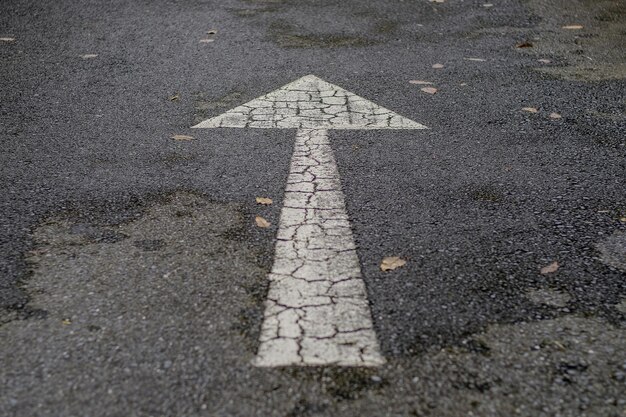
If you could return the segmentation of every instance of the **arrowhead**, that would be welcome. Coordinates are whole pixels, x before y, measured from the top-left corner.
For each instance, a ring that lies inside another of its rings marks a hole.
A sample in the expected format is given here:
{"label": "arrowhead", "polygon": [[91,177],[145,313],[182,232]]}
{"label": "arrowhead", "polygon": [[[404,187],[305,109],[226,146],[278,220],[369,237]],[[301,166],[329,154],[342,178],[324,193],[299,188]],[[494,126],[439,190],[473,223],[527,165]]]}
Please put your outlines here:
{"label": "arrowhead", "polygon": [[397,114],[387,109],[312,75],[308,75],[263,96],[246,103],[220,115],[197,124],[193,128],[235,127],[242,128],[282,128],[335,129],[426,129],[427,127]]}

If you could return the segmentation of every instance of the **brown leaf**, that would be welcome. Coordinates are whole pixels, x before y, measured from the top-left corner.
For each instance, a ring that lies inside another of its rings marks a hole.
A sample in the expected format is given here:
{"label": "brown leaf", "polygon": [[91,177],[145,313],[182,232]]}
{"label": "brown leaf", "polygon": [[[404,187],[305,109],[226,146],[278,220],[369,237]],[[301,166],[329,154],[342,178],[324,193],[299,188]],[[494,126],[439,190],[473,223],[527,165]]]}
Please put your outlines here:
{"label": "brown leaf", "polygon": [[186,141],[193,140],[194,138],[194,137],[186,135],[173,135],[171,138],[178,141]]}
{"label": "brown leaf", "polygon": [[256,225],[261,228],[267,228],[271,226],[271,223],[269,222],[264,218],[260,216],[256,216],[255,219]]}
{"label": "brown leaf", "polygon": [[427,81],[417,80],[410,80],[409,82],[410,84],[423,85],[431,85],[432,83]]}
{"label": "brown leaf", "polygon": [[422,91],[429,94],[433,94],[437,93],[438,90],[436,88],[432,87],[426,87],[419,89]]}
{"label": "brown leaf", "polygon": [[385,271],[394,270],[405,265],[407,261],[399,257],[393,257],[384,257],[380,266],[381,271]]}
{"label": "brown leaf", "polygon": [[266,205],[270,205],[273,203],[272,199],[264,197],[256,197],[256,200],[257,204]]}
{"label": "brown leaf", "polygon": [[516,48],[529,48],[533,47],[533,45],[532,43],[528,41],[523,41],[525,42],[518,43],[516,46]]}
{"label": "brown leaf", "polygon": [[552,119],[561,119],[562,117],[559,113],[553,112],[551,113],[550,113],[549,117]]}
{"label": "brown leaf", "polygon": [[562,26],[562,29],[571,30],[580,30],[584,28],[584,26],[580,25],[565,25],[567,26]]}
{"label": "brown leaf", "polygon": [[444,68],[444,65],[439,63],[437,63],[432,65],[432,68],[436,69],[440,69]]}
{"label": "brown leaf", "polygon": [[531,113],[537,113],[538,111],[538,109],[533,107],[524,107],[520,110]]}
{"label": "brown leaf", "polygon": [[552,273],[556,272],[559,268],[559,263],[556,261],[555,261],[550,264],[542,268],[541,267],[540,273],[545,275],[546,274]]}

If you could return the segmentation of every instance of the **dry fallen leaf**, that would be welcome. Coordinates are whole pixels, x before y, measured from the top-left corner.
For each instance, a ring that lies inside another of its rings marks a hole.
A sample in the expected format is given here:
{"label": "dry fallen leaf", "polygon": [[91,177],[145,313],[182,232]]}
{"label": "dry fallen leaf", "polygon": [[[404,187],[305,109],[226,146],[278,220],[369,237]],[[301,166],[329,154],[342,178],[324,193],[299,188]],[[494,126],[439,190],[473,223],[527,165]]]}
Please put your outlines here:
{"label": "dry fallen leaf", "polygon": [[552,273],[556,272],[559,268],[559,263],[556,261],[555,261],[550,264],[542,268],[541,267],[540,273],[545,275],[546,274]]}
{"label": "dry fallen leaf", "polygon": [[626,217],[622,217],[618,220],[620,220],[620,222],[626,223]]}
{"label": "dry fallen leaf", "polygon": [[264,218],[260,216],[256,216],[255,219],[256,225],[261,228],[267,228],[271,226],[271,223],[269,222]]}
{"label": "dry fallen leaf", "polygon": [[571,30],[579,30],[585,28],[581,25],[565,25],[567,26],[562,26],[562,29]]}
{"label": "dry fallen leaf", "polygon": [[406,264],[406,260],[403,259],[399,257],[384,257],[380,266],[381,271],[385,271],[394,270]]}
{"label": "dry fallen leaf", "polygon": [[538,62],[542,63],[547,64],[551,63],[551,60],[547,59],[539,59]]}
{"label": "dry fallen leaf", "polygon": [[200,38],[199,43],[209,43],[214,42],[214,39],[201,39]]}
{"label": "dry fallen leaf", "polygon": [[550,113],[549,117],[552,119],[561,119],[562,117],[559,113],[553,112],[551,113]]}
{"label": "dry fallen leaf", "polygon": [[426,87],[419,89],[422,91],[429,94],[433,94],[437,93],[438,90],[436,88],[430,87]]}
{"label": "dry fallen leaf", "polygon": [[516,46],[516,48],[529,48],[533,47],[533,45],[532,43],[528,41],[523,41],[525,42],[518,43]]}
{"label": "dry fallen leaf", "polygon": [[532,113],[538,113],[538,109],[533,107],[524,107],[520,110],[527,112]]}
{"label": "dry fallen leaf", "polygon": [[439,63],[437,63],[432,65],[432,68],[437,69],[445,68],[444,67],[444,65]]}
{"label": "dry fallen leaf", "polygon": [[180,99],[178,98],[180,98],[178,93],[174,93],[176,94],[170,97],[169,98],[170,101],[176,101]]}
{"label": "dry fallen leaf", "polygon": [[94,58],[98,56],[98,54],[86,54],[79,56],[83,59],[90,59]]}
{"label": "dry fallen leaf", "polygon": [[419,80],[410,80],[409,82],[410,84],[423,85],[430,85],[433,83],[431,82]]}
{"label": "dry fallen leaf", "polygon": [[263,197],[256,197],[256,201],[258,204],[265,205],[270,205],[273,203],[272,199]]}
{"label": "dry fallen leaf", "polygon": [[15,40],[15,38],[11,37],[0,37],[0,41],[5,42],[14,42]]}
{"label": "dry fallen leaf", "polygon": [[66,318],[62,320],[62,324],[66,325],[70,325],[72,323],[71,320],[72,319]]}
{"label": "dry fallen leaf", "polygon": [[184,141],[193,140],[194,138],[194,137],[186,135],[175,135],[171,137],[171,138],[178,141]]}

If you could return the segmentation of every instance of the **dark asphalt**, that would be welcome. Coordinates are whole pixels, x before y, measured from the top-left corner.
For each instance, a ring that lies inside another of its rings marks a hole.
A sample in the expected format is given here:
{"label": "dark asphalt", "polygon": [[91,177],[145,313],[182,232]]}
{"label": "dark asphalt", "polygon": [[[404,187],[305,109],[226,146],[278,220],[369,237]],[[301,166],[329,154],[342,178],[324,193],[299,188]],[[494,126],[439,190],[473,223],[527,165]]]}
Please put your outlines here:
{"label": "dark asphalt", "polygon": [[[626,4],[617,0],[525,0],[463,1],[305,1],[285,0],[53,2],[6,0],[0,4],[0,36],[16,40],[0,42],[0,136],[3,148],[0,157],[0,416],[503,416],[626,416],[626,55]],[[418,131],[330,131],[382,351],[389,363],[380,369],[256,369],[249,364],[255,353],[276,228],[295,135],[295,130],[189,129],[193,125],[310,73],[429,127]],[[378,269],[383,256],[401,256],[409,262],[401,269],[384,273]],[[409,80],[428,80],[439,90],[435,95],[425,94]],[[274,224],[269,230],[255,227],[254,215],[262,215]],[[255,206],[256,196],[272,197],[272,207]],[[561,267],[552,274],[538,272],[555,260]],[[173,141],[175,134],[194,136],[190,141]],[[584,25],[582,30],[561,29],[572,24]]]}

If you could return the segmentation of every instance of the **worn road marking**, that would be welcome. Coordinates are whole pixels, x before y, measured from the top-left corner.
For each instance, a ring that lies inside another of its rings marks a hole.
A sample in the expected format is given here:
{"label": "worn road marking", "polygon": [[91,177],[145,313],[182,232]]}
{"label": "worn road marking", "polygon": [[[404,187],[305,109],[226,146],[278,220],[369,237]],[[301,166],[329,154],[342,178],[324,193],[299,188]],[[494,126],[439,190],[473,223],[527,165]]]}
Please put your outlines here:
{"label": "worn road marking", "polygon": [[199,128],[233,127],[242,128],[295,128],[318,129],[422,129],[426,127],[330,83],[324,81],[312,75],[301,78],[266,95],[253,100],[216,117],[204,121],[192,127]]}
{"label": "worn road marking", "polygon": [[347,215],[337,167],[328,138],[327,129],[422,129],[426,127],[310,74],[268,94],[194,126],[198,128],[236,127],[243,128],[298,128],[279,226],[273,267],[269,276],[270,286],[255,366],[320,365],[357,366],[377,366],[384,363],[376,337],[349,220]]}
{"label": "worn road marking", "polygon": [[310,365],[373,366],[383,364],[370,315],[366,292],[340,185],[339,175],[326,130],[301,129],[297,132],[295,146],[280,221],[273,268],[269,278],[271,282],[261,336],[261,343],[255,364],[259,366]]}

